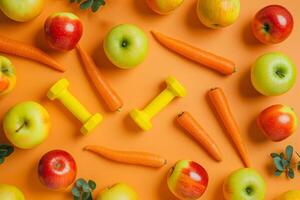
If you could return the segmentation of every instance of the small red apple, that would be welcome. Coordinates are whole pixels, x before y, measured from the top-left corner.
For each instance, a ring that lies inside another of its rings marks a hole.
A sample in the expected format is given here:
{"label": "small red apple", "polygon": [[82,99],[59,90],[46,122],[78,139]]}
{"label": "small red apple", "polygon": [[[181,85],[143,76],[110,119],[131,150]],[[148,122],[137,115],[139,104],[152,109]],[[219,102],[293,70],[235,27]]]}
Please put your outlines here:
{"label": "small red apple", "polygon": [[39,162],[38,168],[38,172],[39,178],[42,184],[43,184],[50,189],[57,190],[64,189],[66,188],[73,183],[76,177],[77,169],[75,161],[71,155],[67,152],[62,150],[52,150],[44,155]]}
{"label": "small red apple", "polygon": [[284,105],[274,105],[269,107],[262,111],[257,119],[258,126],[259,126],[262,131],[266,136],[269,139],[276,142],[281,141],[285,139],[294,133],[297,127],[298,123],[297,117],[296,114],[292,108],[288,106]]}
{"label": "small red apple", "polygon": [[83,28],[82,24],[78,17],[72,13],[64,12],[60,13],[57,13],[53,14],[47,18],[47,19],[44,26],[44,30],[46,37],[46,39],[50,47],[54,49],[59,50],[66,51],[74,49],[77,44],[82,36]]}
{"label": "small red apple", "polygon": [[207,187],[208,183],[208,175],[205,169],[199,164],[193,161],[187,160],[181,160],[176,163],[175,166],[170,169],[167,182],[170,190],[176,197],[182,200],[195,200],[201,197],[205,191]]}
{"label": "small red apple", "polygon": [[263,43],[268,44],[272,44],[279,43],[286,39],[290,34],[292,32],[293,26],[293,18],[290,12],[285,8],[279,5],[270,5],[266,7],[265,7],[258,12],[255,16],[252,22],[252,29],[253,33],[257,39]]}

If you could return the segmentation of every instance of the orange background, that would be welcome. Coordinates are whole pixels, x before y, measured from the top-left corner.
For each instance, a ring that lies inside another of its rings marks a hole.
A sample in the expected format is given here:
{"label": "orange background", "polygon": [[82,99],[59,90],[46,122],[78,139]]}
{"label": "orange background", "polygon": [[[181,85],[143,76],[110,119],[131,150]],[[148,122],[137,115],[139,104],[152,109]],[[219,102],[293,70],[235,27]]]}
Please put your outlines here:
{"label": "orange background", "polygon": [[[170,167],[179,159],[191,159],[200,163],[207,169],[210,179],[208,188],[202,199],[215,200],[222,200],[222,182],[230,172],[243,166],[239,158],[218,122],[207,101],[206,92],[212,87],[221,86],[227,95],[234,114],[241,129],[241,133],[250,155],[253,165],[263,176],[268,184],[267,199],[273,199],[286,190],[299,188],[300,178],[299,172],[294,180],[288,180],[283,176],[277,178],[272,175],[272,162],[269,156],[270,152],[282,150],[287,144],[291,144],[300,151],[299,133],[280,143],[267,142],[256,127],[254,121],[261,110],[275,103],[289,104],[300,114],[299,93],[300,87],[299,83],[288,93],[278,97],[263,97],[254,91],[249,81],[250,67],[258,56],[268,51],[281,51],[289,55],[298,66],[300,62],[299,52],[300,34],[299,20],[300,16],[298,0],[259,0],[253,1],[241,0],[241,16],[235,24],[227,28],[219,30],[211,30],[202,26],[196,16],[196,0],[186,0],[182,6],[172,14],[167,16],[159,16],[150,11],[143,0],[130,0],[108,1],[106,6],[96,14],[86,11],[79,11],[77,5],[70,5],[67,0],[48,0],[44,12],[36,19],[27,23],[13,22],[0,14],[0,34],[36,45],[46,50],[69,69],[64,75],[34,62],[8,55],[17,69],[17,85],[13,92],[0,100],[0,120],[10,107],[22,101],[33,100],[42,103],[50,113],[52,120],[52,128],[49,137],[43,144],[32,150],[18,150],[0,166],[0,182],[16,185],[22,189],[29,200],[73,199],[69,191],[53,192],[41,185],[37,176],[37,165],[41,156],[49,150],[58,149],[65,149],[74,156],[78,166],[78,177],[95,180],[98,184],[97,190],[118,182],[126,182],[133,186],[142,200],[165,199],[175,199],[167,189],[165,176]],[[75,51],[59,53],[48,50],[44,42],[43,33],[43,23],[48,15],[58,11],[68,11],[76,13],[81,19],[84,25],[84,34],[80,44],[92,55],[106,77],[126,103],[121,113],[110,113],[89,83]],[[111,64],[104,55],[102,47],[102,40],[109,29],[120,23],[134,23],[146,31],[150,42],[149,53],[144,63],[132,70],[119,70]],[[274,3],[283,5],[291,11],[295,20],[295,28],[290,37],[280,45],[268,46],[259,44],[253,37],[249,28],[249,24],[254,14],[263,6]],[[149,30],[156,30],[234,60],[238,67],[238,72],[228,77],[223,76],[186,60],[168,51],[156,42],[150,34]],[[129,111],[134,108],[141,108],[163,89],[163,81],[169,75],[173,75],[185,85],[188,91],[187,97],[174,101],[153,120],[153,129],[148,132],[139,132],[128,117]],[[104,121],[91,135],[84,137],[79,133],[80,124],[59,102],[51,102],[45,98],[48,88],[56,81],[65,76],[71,83],[70,90],[92,113],[101,112],[104,116]],[[131,166],[114,163],[82,151],[82,147],[88,144],[97,144],[119,149],[146,151],[160,154],[168,158],[168,165],[158,170],[135,166]],[[224,161],[220,163],[214,161],[189,137],[174,123],[175,115],[184,110],[189,110],[216,141],[224,155]],[[1,143],[6,140],[1,129]]]}

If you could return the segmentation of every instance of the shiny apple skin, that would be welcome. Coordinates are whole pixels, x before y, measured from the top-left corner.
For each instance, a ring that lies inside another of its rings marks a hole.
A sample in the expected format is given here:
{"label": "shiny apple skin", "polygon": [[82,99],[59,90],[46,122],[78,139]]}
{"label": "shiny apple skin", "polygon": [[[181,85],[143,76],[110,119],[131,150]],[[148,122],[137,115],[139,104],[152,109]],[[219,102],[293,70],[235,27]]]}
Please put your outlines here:
{"label": "shiny apple skin", "polygon": [[287,9],[282,6],[278,5],[271,5],[266,7],[265,7],[258,12],[255,16],[252,22],[252,30],[255,37],[261,42],[265,44],[274,44],[279,43],[285,40],[291,33],[293,29],[294,23],[294,22],[293,18],[291,14]]}
{"label": "shiny apple skin", "polygon": [[76,177],[77,172],[77,168],[76,163],[74,159],[68,152],[61,150],[52,150],[44,155],[39,162],[38,168],[38,172],[39,178],[42,184],[43,184],[50,189],[55,190],[60,190],[65,189],[73,183]]}
{"label": "shiny apple skin", "polygon": [[56,13],[48,17],[45,23],[44,30],[47,42],[52,49],[63,51],[69,51],[75,48],[80,39],[81,39],[83,31],[83,26],[79,18],[75,15],[71,13]]}
{"label": "shiny apple skin", "polygon": [[175,166],[170,169],[167,182],[170,190],[178,199],[183,200],[195,200],[199,198],[203,195],[206,190],[208,183],[209,178],[207,173],[205,169],[199,164],[196,162],[188,160],[181,160],[177,162]]}
{"label": "shiny apple skin", "polygon": [[257,121],[258,125],[266,137],[271,140],[275,142],[278,142],[283,140],[287,138],[293,134],[295,132],[298,125],[298,121],[297,116],[293,109],[290,107],[285,105],[281,105],[277,104],[278,105],[273,105],[269,107],[262,111],[257,119]]}

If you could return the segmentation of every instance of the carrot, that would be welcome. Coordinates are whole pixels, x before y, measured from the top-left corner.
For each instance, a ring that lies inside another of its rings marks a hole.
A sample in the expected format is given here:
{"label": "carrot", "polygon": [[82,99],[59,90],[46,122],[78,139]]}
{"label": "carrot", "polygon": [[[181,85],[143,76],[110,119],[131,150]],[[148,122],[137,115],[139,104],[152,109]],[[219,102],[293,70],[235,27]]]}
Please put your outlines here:
{"label": "carrot", "polygon": [[58,63],[43,51],[33,46],[22,42],[7,38],[3,36],[0,36],[0,52],[17,56],[29,59],[46,65],[56,70],[63,72],[65,71],[65,69],[62,65]]}
{"label": "carrot", "polygon": [[97,68],[98,68],[95,63],[92,59],[87,53],[87,52],[82,49],[78,44],[77,47],[76,47],[81,58],[81,60],[83,64],[88,76],[98,92],[101,96],[111,111],[118,111],[122,108],[123,104],[122,100],[105,80],[103,76]]}
{"label": "carrot", "polygon": [[157,41],[170,50],[182,56],[202,65],[219,72],[225,75],[229,75],[235,72],[236,71],[235,67],[235,63],[227,59],[222,57],[200,49],[178,40],[169,37],[157,32],[152,31],[153,36],[155,37]]}
{"label": "carrot", "polygon": [[217,145],[216,144],[207,133],[193,117],[190,113],[186,112],[184,112],[178,115],[176,120],[178,124],[190,134],[199,144],[203,146],[203,147],[210,155],[213,158],[217,161],[221,161],[222,159],[221,153]]}
{"label": "carrot", "polygon": [[92,145],[84,147],[84,150],[90,151],[95,153],[107,159],[122,163],[137,165],[140,165],[150,167],[158,168],[164,166],[167,162],[167,160],[157,155],[156,155],[149,153],[142,152],[122,151],[114,150],[107,148],[99,146],[95,146]]}
{"label": "carrot", "polygon": [[223,125],[235,146],[240,156],[246,167],[250,167],[250,161],[244,145],[241,138],[240,131],[231,111],[224,93],[220,88],[214,88],[216,89],[212,89],[208,92],[208,96],[220,119],[223,124]]}

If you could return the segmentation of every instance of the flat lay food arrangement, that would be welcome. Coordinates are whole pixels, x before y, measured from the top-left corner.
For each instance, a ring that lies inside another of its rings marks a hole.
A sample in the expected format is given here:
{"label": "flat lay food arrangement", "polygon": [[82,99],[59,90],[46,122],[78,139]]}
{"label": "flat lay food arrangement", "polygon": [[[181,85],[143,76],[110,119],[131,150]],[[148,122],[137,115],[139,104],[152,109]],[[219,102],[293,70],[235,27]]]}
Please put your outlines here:
{"label": "flat lay food arrangement", "polygon": [[86,200],[152,200],[157,199],[178,200],[300,200],[300,149],[299,122],[300,104],[298,77],[300,29],[298,23],[300,17],[298,0],[266,0],[253,1],[239,0],[126,0],[117,2],[108,0],[0,0],[0,128],[0,200],[56,200],[63,199]]}

